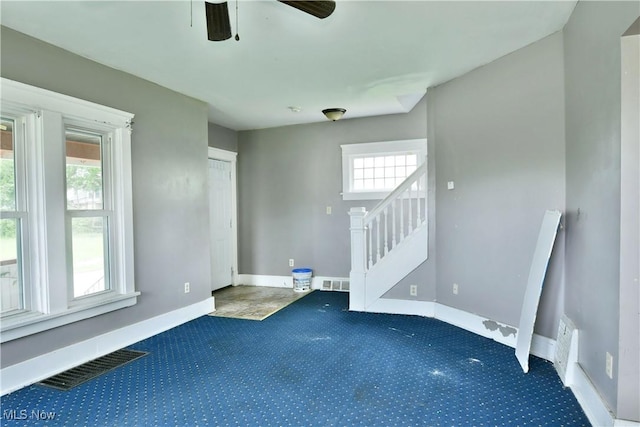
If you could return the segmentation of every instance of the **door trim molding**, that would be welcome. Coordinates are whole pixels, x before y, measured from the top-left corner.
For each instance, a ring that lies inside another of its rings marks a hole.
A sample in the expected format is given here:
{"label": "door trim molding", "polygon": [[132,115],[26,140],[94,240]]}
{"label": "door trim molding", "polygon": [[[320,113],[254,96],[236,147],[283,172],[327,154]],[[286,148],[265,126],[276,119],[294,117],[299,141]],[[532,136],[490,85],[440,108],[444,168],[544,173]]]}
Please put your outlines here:
{"label": "door trim molding", "polygon": [[231,253],[231,258],[233,271],[232,280],[232,284],[235,285],[238,283],[238,245],[237,222],[237,154],[238,153],[212,147],[208,147],[208,159],[218,160],[230,162],[231,168]]}

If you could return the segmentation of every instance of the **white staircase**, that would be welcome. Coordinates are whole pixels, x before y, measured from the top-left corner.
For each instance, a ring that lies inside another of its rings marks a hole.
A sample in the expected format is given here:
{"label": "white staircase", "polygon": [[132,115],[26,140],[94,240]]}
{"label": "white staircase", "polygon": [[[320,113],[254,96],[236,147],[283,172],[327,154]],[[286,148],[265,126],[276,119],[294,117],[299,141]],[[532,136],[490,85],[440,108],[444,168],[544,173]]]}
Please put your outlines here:
{"label": "white staircase", "polygon": [[367,212],[365,208],[352,208],[349,213],[351,218],[351,252],[350,297],[349,309],[353,311],[367,311],[370,306],[403,278],[427,259],[428,251],[428,227],[426,217],[426,185],[427,163],[425,162],[401,184],[371,211]]}

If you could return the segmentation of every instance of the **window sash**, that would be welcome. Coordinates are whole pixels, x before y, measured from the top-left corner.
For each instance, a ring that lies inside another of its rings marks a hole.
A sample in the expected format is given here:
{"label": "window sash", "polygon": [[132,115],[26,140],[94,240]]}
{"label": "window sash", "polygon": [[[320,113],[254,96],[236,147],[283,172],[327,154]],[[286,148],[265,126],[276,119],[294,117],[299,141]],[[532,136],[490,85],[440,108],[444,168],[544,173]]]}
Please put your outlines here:
{"label": "window sash", "polygon": [[[364,200],[383,199],[419,166],[426,161],[427,153],[426,139],[391,141],[341,145],[343,165],[343,188],[342,195],[344,200]],[[409,157],[415,155],[415,161]]]}
{"label": "window sash", "polygon": [[[8,341],[135,304],[139,293],[134,290],[132,231],[133,224],[132,209],[130,127],[134,115],[85,101],[0,78],[3,89],[0,100],[3,117],[8,114],[19,119],[22,125],[14,127],[23,131],[24,143],[15,145],[24,151],[15,157],[21,163],[16,192],[22,198],[18,204],[19,211],[6,214],[21,219],[23,243],[22,248],[25,289],[31,292],[26,296],[25,311],[11,315],[2,315],[0,342]],[[89,130],[102,135],[103,201],[102,210],[67,210],[66,199],[65,159],[66,147],[65,129],[70,127]],[[105,275],[111,284],[107,291],[73,299],[69,286],[68,260],[73,257],[67,242],[71,235],[69,225],[72,218],[99,217],[105,222],[103,238]]]}
{"label": "window sash", "polygon": [[[111,212],[101,211],[69,211],[67,218],[66,236],[67,240],[67,254],[68,298],[71,306],[79,301],[84,300],[107,293],[115,293],[116,291],[112,285],[111,277],[113,277],[113,261],[112,250],[114,238],[112,228],[110,224],[112,216]],[[104,285],[104,289],[98,291],[76,296],[76,273],[74,263],[77,248],[74,248],[73,239],[73,219],[81,219],[84,218],[88,219],[95,218],[102,218],[102,223],[101,227],[102,231],[102,265]]]}
{"label": "window sash", "polygon": [[29,265],[29,216],[27,210],[27,200],[25,131],[26,125],[25,111],[20,109],[3,108],[3,118],[13,121],[12,140],[14,178],[14,201],[12,210],[1,210],[0,215],[1,219],[16,219],[16,273],[18,277],[19,301],[18,306],[1,314],[2,318],[19,315],[32,309],[32,301],[29,269],[25,267]]}

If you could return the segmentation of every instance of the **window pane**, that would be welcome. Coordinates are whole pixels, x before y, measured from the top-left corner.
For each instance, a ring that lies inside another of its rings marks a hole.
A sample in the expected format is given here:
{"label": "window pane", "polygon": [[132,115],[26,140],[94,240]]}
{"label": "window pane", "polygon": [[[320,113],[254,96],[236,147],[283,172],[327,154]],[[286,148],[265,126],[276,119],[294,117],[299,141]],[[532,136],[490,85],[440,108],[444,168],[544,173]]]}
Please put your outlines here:
{"label": "window pane", "polygon": [[385,166],[394,166],[395,164],[395,157],[393,156],[388,156],[386,157],[385,158]]}
{"label": "window pane", "polygon": [[103,192],[101,151],[102,135],[67,129],[66,134],[66,162],[67,208],[80,210],[103,209]]}
{"label": "window pane", "polygon": [[383,170],[385,171],[384,174],[385,177],[390,178],[395,177],[394,171],[394,167],[387,167]]}
{"label": "window pane", "polygon": [[19,219],[0,219],[0,259],[1,311],[3,314],[10,311],[23,309],[23,292],[20,263],[20,258],[19,223]]}
{"label": "window pane", "polygon": [[72,231],[73,293],[74,297],[80,297],[109,289],[108,283],[105,279],[106,266],[105,257],[105,236],[106,220],[102,217],[77,218],[72,218]]}
{"label": "window pane", "polygon": [[396,156],[395,161],[396,166],[404,166],[405,164],[405,156],[403,155],[398,155],[400,156]]}
{"label": "window pane", "polygon": [[408,154],[407,157],[406,164],[409,165],[417,165],[417,156],[414,154]]}
{"label": "window pane", "polygon": [[373,167],[374,165],[374,158],[370,157],[366,157],[368,158],[364,158],[364,167]]}
{"label": "window pane", "polygon": [[365,176],[364,175],[363,169],[354,169],[354,179],[361,179]]}
{"label": "window pane", "polygon": [[14,139],[14,124],[13,120],[2,118],[0,122],[0,210],[9,211],[13,211],[16,209],[15,176],[15,162]]}
{"label": "window pane", "polygon": [[363,168],[364,166],[364,160],[361,158],[355,158],[354,161],[354,168]]}
{"label": "window pane", "polygon": [[384,167],[385,163],[384,157],[375,157],[374,163],[376,168],[383,167]]}

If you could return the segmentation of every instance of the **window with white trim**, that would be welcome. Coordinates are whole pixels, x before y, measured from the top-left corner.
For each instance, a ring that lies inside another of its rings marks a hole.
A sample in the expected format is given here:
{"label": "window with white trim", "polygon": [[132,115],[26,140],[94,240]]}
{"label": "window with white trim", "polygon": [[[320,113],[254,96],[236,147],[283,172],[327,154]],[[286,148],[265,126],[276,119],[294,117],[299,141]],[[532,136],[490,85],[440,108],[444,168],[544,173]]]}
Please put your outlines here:
{"label": "window with white trim", "polygon": [[409,176],[419,166],[426,161],[427,151],[427,139],[417,139],[415,140],[407,140],[341,145],[343,168],[343,200],[362,200],[383,199]]}
{"label": "window with white trim", "polygon": [[136,304],[138,293],[134,290],[133,265],[131,171],[131,136],[132,114],[2,78],[0,104],[1,125],[0,168],[0,294],[1,306],[0,343]]}

